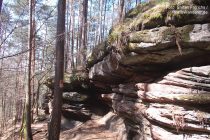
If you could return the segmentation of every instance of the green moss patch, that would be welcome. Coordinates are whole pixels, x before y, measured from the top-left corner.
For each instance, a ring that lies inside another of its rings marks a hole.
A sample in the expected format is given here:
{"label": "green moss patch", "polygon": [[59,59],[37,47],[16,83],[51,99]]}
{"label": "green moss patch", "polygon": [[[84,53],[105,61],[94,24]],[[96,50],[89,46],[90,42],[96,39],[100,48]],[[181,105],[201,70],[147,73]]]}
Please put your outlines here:
{"label": "green moss patch", "polygon": [[181,40],[185,42],[188,42],[190,39],[190,31],[191,33],[194,27],[194,25],[187,25],[181,28],[178,28],[178,32],[179,32],[181,36]]}
{"label": "green moss patch", "polygon": [[99,61],[100,61],[108,54],[107,47],[107,42],[102,42],[102,43],[95,47],[89,56],[88,55],[87,62],[87,67],[89,68],[93,66],[93,65]]}
{"label": "green moss patch", "polygon": [[200,94],[192,95],[194,94],[189,94],[187,95],[181,95],[177,98],[180,100],[184,100],[183,101],[196,103],[201,104],[209,104],[210,102],[210,95],[208,94]]}

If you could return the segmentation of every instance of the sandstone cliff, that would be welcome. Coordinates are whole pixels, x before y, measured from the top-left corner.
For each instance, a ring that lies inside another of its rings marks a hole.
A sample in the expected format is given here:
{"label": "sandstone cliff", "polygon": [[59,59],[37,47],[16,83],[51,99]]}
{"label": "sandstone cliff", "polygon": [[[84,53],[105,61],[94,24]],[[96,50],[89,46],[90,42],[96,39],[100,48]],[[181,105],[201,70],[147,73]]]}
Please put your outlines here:
{"label": "sandstone cliff", "polygon": [[[81,94],[82,101],[69,101],[69,108],[79,109],[81,111],[76,111],[81,118],[86,120],[91,119],[91,115],[96,114],[104,115],[111,110],[115,113],[113,123],[120,119],[122,128],[114,128],[112,133],[119,133],[114,139],[126,139],[130,140],[149,139],[159,139],[163,140],[174,139],[209,139],[210,131],[210,112],[209,108],[210,102],[210,2],[205,0],[183,0],[176,1],[167,0],[157,3],[153,1],[139,5],[139,6],[127,13],[124,22],[118,24],[113,27],[107,40],[94,49],[88,60],[86,70],[82,72],[84,74],[70,74],[65,81],[65,92],[77,92],[73,95]],[[104,131],[111,130],[110,124],[112,120],[105,122],[109,124]],[[82,108],[88,108],[89,113],[85,113]],[[98,107],[97,111],[90,107]],[[76,136],[71,136],[71,139],[76,138]],[[196,10],[201,12],[194,13]],[[82,107],[78,105],[83,103]],[[64,111],[70,111],[64,108]],[[75,114],[75,110],[71,113]]]}

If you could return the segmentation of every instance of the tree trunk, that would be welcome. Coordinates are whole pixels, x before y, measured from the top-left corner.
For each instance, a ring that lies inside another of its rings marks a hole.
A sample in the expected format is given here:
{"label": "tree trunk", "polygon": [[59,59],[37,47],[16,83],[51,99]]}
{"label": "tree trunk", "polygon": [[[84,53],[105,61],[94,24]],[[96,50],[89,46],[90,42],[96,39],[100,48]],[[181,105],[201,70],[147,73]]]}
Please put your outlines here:
{"label": "tree trunk", "polygon": [[37,90],[36,103],[36,108],[35,113],[38,117],[39,113],[38,111],[39,105],[39,101],[40,87],[41,85],[39,81],[38,84]]}
{"label": "tree trunk", "polygon": [[82,24],[83,26],[83,30],[81,31],[83,31],[82,35],[83,33],[82,38],[81,53],[82,53],[81,56],[81,65],[84,66],[85,66],[86,59],[87,45],[87,21],[88,5],[88,0],[83,0],[83,16],[82,14],[83,18],[83,22]]}
{"label": "tree trunk", "polygon": [[75,23],[74,19],[75,21],[74,16],[74,0],[71,0],[71,18],[70,16],[72,23],[70,28],[72,28],[70,30],[72,35],[71,38],[71,68],[74,68],[75,67],[74,58],[74,27]]}
{"label": "tree trunk", "polygon": [[69,64],[70,56],[69,58],[70,53],[69,52],[70,48],[69,50],[70,46],[70,37],[71,39],[70,30],[71,22],[71,18],[68,18],[72,15],[69,16],[69,9],[73,7],[70,7],[70,3],[71,2],[67,1],[67,9],[66,13],[67,17],[66,15],[67,24],[66,33],[67,31],[66,35],[65,50],[64,54],[65,52],[65,59],[64,57],[65,62],[64,67],[64,71],[66,72],[70,69],[68,69],[70,62]]}
{"label": "tree trunk", "polygon": [[[115,11],[115,7],[114,0],[112,2],[112,13],[113,15]],[[112,16],[112,24],[111,24],[113,27],[114,16]]]}
{"label": "tree trunk", "polygon": [[136,6],[139,4],[141,4],[141,0],[136,0]]}
{"label": "tree trunk", "polygon": [[103,26],[102,39],[106,38],[105,37],[105,28],[106,18],[107,4],[107,0],[105,0],[104,5],[104,15],[103,19],[104,17],[103,22]]}
{"label": "tree trunk", "polygon": [[92,32],[92,23],[91,25],[92,21],[91,19],[92,19],[94,14],[91,14],[95,11],[92,11],[93,5],[92,0],[88,1],[90,2],[89,13],[89,21],[87,29],[88,34],[89,32],[88,36],[87,41],[91,41],[92,42],[88,45],[88,49],[91,51],[92,51],[93,45],[92,35],[89,34]]}
{"label": "tree trunk", "polygon": [[31,117],[33,122],[33,111],[35,100],[35,76],[34,78],[35,74],[35,63],[36,55],[35,44],[36,46],[35,42],[36,44],[35,40],[36,32],[35,15],[35,1],[33,0],[33,6],[32,13],[33,11],[32,26],[33,33],[32,42],[32,51],[31,49],[32,53],[32,60],[31,58],[32,62],[32,71],[31,75],[32,75],[31,79],[32,83],[31,82],[32,92],[32,113],[31,111],[32,115]]}
{"label": "tree trunk", "polygon": [[100,11],[99,12],[99,19],[98,23],[99,21],[99,26],[98,31],[99,29],[98,34],[99,32],[98,36],[98,40],[97,44],[100,44],[102,41],[102,20],[103,6],[103,0],[100,0],[99,7]]}
{"label": "tree trunk", "polygon": [[124,9],[125,5],[125,1],[124,0],[120,0],[120,4],[119,17],[119,22],[122,22],[124,18],[125,10],[124,12],[125,7]]}
{"label": "tree trunk", "polygon": [[88,4],[88,0],[83,0],[82,5],[83,6],[79,9],[81,10],[80,13],[81,11],[80,18],[80,29],[79,33],[80,35],[79,39],[80,37],[79,44],[80,44],[79,47],[80,45],[79,52],[79,60],[78,62],[79,66],[85,66],[86,57],[87,43],[87,16]]}
{"label": "tree trunk", "polygon": [[78,35],[78,53],[77,51],[78,55],[77,62],[79,66],[81,66],[82,60],[82,44],[83,40],[82,42],[83,36],[83,8],[82,10],[83,7],[81,3],[81,0],[79,2],[79,20]]}
{"label": "tree trunk", "polygon": [[[0,0],[0,15],[1,15],[2,7],[3,0]],[[1,33],[1,16],[0,17],[0,35]]]}
{"label": "tree trunk", "polygon": [[62,99],[63,85],[64,67],[64,45],[65,41],[64,37],[65,33],[65,19],[66,1],[64,0],[59,0],[58,3],[58,10],[57,29],[56,48],[56,57],[55,76],[54,90],[53,107],[51,117],[52,117],[50,122],[49,129],[49,135],[48,139],[51,140],[59,140],[60,131],[61,119],[61,115]]}
{"label": "tree trunk", "polygon": [[3,0],[0,0],[0,15],[1,13],[1,12]]}
{"label": "tree trunk", "polygon": [[32,75],[32,66],[31,68],[32,64],[32,58],[33,42],[33,16],[34,0],[30,0],[29,3],[29,38],[28,47],[29,51],[28,58],[29,59],[28,66],[28,80],[27,78],[28,86],[27,84],[28,88],[28,92],[26,94],[25,112],[25,128],[26,130],[25,139],[30,140],[32,140],[31,122],[31,91],[32,79],[31,81]]}
{"label": "tree trunk", "polygon": [[[76,38],[77,36],[76,43],[76,58],[75,67],[77,67],[79,63],[79,38],[80,40],[79,36],[80,32],[80,27],[78,22],[77,29],[77,34]],[[79,21],[79,18],[78,19]]]}
{"label": "tree trunk", "polygon": [[[4,129],[4,123],[6,122],[2,121],[4,120],[4,113],[5,115],[4,110],[4,105],[5,101],[4,103],[5,98],[5,94],[1,94],[1,107],[0,118],[2,119],[0,126],[1,124],[1,129],[0,133],[2,133]],[[3,71],[3,69],[4,59],[1,60],[0,69],[0,79],[2,79]],[[3,57],[5,52],[5,47],[1,47],[0,49],[0,53],[1,53]],[[3,36],[4,35],[0,36],[2,40]],[[3,90],[3,89],[4,88],[0,89]]]}

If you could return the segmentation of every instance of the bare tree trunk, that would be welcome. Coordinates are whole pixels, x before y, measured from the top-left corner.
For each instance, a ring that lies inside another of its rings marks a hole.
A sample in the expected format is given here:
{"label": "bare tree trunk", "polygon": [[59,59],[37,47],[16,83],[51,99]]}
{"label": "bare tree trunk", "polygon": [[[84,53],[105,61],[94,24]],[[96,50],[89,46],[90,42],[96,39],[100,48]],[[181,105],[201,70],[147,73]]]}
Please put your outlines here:
{"label": "bare tree trunk", "polygon": [[79,34],[80,32],[80,37],[78,38],[80,38],[79,42],[80,46],[79,51],[79,66],[84,66],[85,64],[86,59],[87,43],[87,16],[88,4],[88,0],[83,0],[82,5],[80,9],[81,10],[80,13],[81,11],[80,18],[80,29]]}
{"label": "bare tree trunk", "polygon": [[1,12],[3,0],[0,0],[0,15],[1,13]]}
{"label": "bare tree trunk", "polygon": [[[115,11],[115,2],[114,4],[115,0],[113,0],[112,3],[112,8],[113,6],[112,13],[113,15]],[[112,16],[112,25],[113,27],[114,16]]]}
{"label": "bare tree trunk", "polygon": [[2,112],[2,118],[1,129],[3,132],[5,125],[5,121],[6,123],[5,118],[5,105],[6,95],[4,91],[3,93],[1,107],[2,105],[2,110],[1,114]]}
{"label": "bare tree trunk", "polygon": [[49,135],[48,139],[51,140],[59,140],[60,131],[61,119],[61,115],[62,99],[63,85],[64,67],[64,49],[65,37],[64,39],[65,31],[65,16],[66,4],[66,0],[59,0],[58,3],[58,10],[57,29],[56,48],[56,58],[55,75],[54,94],[53,103],[53,107],[51,117],[52,117],[51,120],[49,127]]}
{"label": "bare tree trunk", "polygon": [[70,69],[68,69],[70,62],[69,64],[70,56],[69,58],[70,54],[70,48],[69,50],[70,46],[70,39],[71,41],[70,37],[71,39],[70,30],[71,22],[71,18],[68,18],[72,16],[70,15],[69,17],[69,10],[71,7],[70,8],[70,3],[71,2],[67,1],[67,7],[66,16],[67,14],[66,18],[67,22],[66,35],[65,48],[65,53],[64,51],[65,55],[64,61],[65,59],[64,68],[64,72],[66,72]]}
{"label": "bare tree trunk", "polygon": [[141,0],[136,0],[136,6],[141,3]]}
{"label": "bare tree trunk", "polygon": [[71,0],[71,18],[70,16],[72,23],[70,28],[72,28],[70,30],[72,35],[71,38],[71,68],[74,68],[75,67],[74,58],[74,31],[75,33],[74,28],[75,23],[74,12],[74,0]]}
{"label": "bare tree trunk", "polygon": [[82,56],[81,59],[81,66],[85,66],[86,59],[87,45],[87,21],[88,5],[88,0],[83,0],[83,13],[82,18],[83,16],[82,20],[83,18],[83,24],[82,22],[83,28],[82,38],[81,53],[82,53],[81,56]]}
{"label": "bare tree trunk", "polygon": [[[42,50],[42,58],[45,58],[47,50],[47,45],[45,44],[43,49]],[[48,26],[46,24],[45,26],[45,33],[44,42],[47,42]],[[45,59],[42,59],[41,68],[40,67],[41,71],[43,71],[46,66],[46,64]]]}
{"label": "bare tree trunk", "polygon": [[[3,0],[0,0],[0,16],[1,14],[2,6]],[[1,34],[1,15],[0,17],[0,36]]]}
{"label": "bare tree trunk", "polygon": [[35,113],[38,117],[39,114],[38,109],[39,105],[39,101],[38,103],[39,100],[40,88],[41,85],[39,81],[38,84],[37,90],[36,103],[36,108]]}
{"label": "bare tree trunk", "polygon": [[97,44],[100,44],[102,41],[102,19],[103,5],[103,0],[100,0],[99,7],[100,10],[99,13],[100,11],[99,16],[99,32],[98,39],[99,37],[98,42]]}
{"label": "bare tree trunk", "polygon": [[79,31],[78,35],[79,33],[78,44],[79,42],[78,46],[79,48],[78,49],[78,53],[77,51],[78,55],[78,59],[77,62],[78,60],[78,65],[81,66],[82,62],[82,50],[83,40],[82,42],[83,38],[83,25],[84,27],[83,20],[84,20],[83,17],[83,2],[81,2],[81,0],[79,2]]}
{"label": "bare tree trunk", "polygon": [[98,34],[97,29],[95,29],[94,36],[95,37],[94,40],[94,46],[95,48],[98,42],[97,38],[98,40]]}
{"label": "bare tree trunk", "polygon": [[124,18],[125,12],[125,0],[120,0],[120,4],[119,17],[119,22],[122,22]]}
{"label": "bare tree trunk", "polygon": [[35,100],[35,76],[34,78],[35,74],[35,58],[36,60],[35,55],[36,55],[35,44],[36,46],[35,42],[36,44],[35,40],[36,32],[35,17],[35,1],[33,1],[33,7],[32,11],[33,15],[32,18],[33,16],[32,21],[32,28],[33,32],[32,43],[32,51],[31,49],[32,53],[32,64],[31,62],[32,66],[32,71],[31,75],[32,75],[31,79],[32,83],[31,82],[32,86],[31,84],[32,90],[32,110],[31,114],[32,112],[31,116],[32,114],[31,118],[33,122],[33,111]]}
{"label": "bare tree trunk", "polygon": [[90,0],[90,4],[91,2],[89,9],[89,21],[87,27],[87,31],[89,34],[87,40],[88,43],[90,40],[90,44],[89,44],[87,49],[89,49],[91,51],[93,47],[92,41],[94,41],[90,39],[92,39],[92,35],[90,35],[90,32],[92,32],[92,28],[91,24],[92,20],[91,22],[92,16],[92,11],[93,13],[92,9],[93,5],[92,7],[92,0]]}
{"label": "bare tree trunk", "polygon": [[27,78],[28,86],[27,84],[28,88],[28,92],[26,94],[25,112],[25,127],[26,131],[24,132],[26,132],[25,137],[26,140],[32,140],[33,138],[32,139],[31,122],[31,91],[32,79],[31,81],[32,75],[32,67],[31,69],[32,63],[32,58],[33,42],[33,19],[32,15],[33,17],[34,0],[30,0],[29,3],[29,35],[28,33],[29,37],[28,48],[29,49],[28,60],[29,58],[28,63],[28,80]]}
{"label": "bare tree trunk", "polygon": [[[20,85],[20,75],[19,68],[16,72],[16,77],[15,82],[16,80],[15,85],[15,93],[14,97],[15,103],[15,126],[17,121],[18,121],[19,117],[19,109],[20,99],[18,97],[20,94],[19,90],[20,91],[19,89]],[[20,63],[16,66],[19,67]]]}
{"label": "bare tree trunk", "polygon": [[[1,124],[1,131],[3,132],[5,124],[5,104],[6,96],[4,91],[4,87],[2,87],[1,92],[2,90],[1,99],[1,114],[0,112],[2,121]],[[0,70],[0,79],[2,79],[3,73],[4,58],[3,60],[2,58],[1,62],[0,67],[1,65]],[[0,47],[0,52],[2,55],[3,57],[5,53],[5,47]],[[1,35],[0,37],[1,41],[4,35]],[[6,35],[6,29],[4,34]]]}
{"label": "bare tree trunk", "polygon": [[105,35],[105,30],[106,16],[107,4],[107,0],[105,0],[104,7],[104,13],[103,26],[102,39],[104,39]]}
{"label": "bare tree trunk", "polygon": [[75,67],[77,67],[79,63],[79,38],[80,40],[79,36],[80,32],[79,33],[80,30],[79,29],[80,27],[78,23],[77,28],[77,34],[76,38],[77,36],[76,45],[76,60]]}

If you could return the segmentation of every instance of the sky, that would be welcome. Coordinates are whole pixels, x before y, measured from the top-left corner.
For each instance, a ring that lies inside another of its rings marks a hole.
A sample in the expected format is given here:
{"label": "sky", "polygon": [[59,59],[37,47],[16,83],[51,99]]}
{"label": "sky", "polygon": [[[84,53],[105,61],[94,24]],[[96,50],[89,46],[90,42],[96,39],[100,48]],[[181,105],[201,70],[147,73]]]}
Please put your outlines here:
{"label": "sky", "polygon": [[[57,1],[58,0],[43,0],[43,3],[46,4],[50,5],[51,6],[56,5]],[[13,3],[14,0],[3,0],[3,3]],[[19,1],[20,1],[21,0],[19,0]]]}

